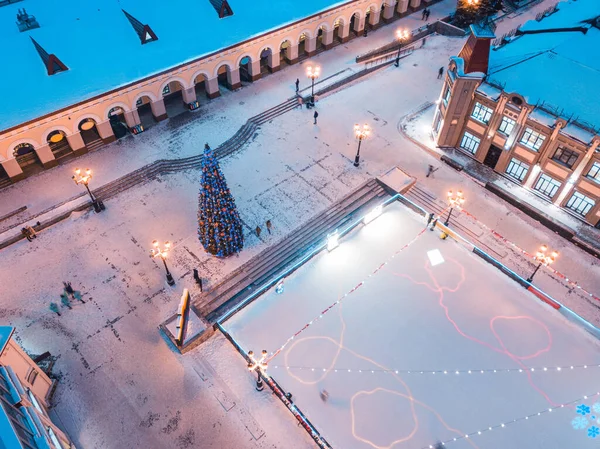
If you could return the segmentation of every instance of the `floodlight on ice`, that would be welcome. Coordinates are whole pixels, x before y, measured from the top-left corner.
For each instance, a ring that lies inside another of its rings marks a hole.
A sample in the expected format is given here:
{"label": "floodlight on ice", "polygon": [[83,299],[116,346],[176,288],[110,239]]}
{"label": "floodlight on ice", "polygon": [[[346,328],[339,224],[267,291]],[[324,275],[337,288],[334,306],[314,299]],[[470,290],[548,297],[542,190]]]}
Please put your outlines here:
{"label": "floodlight on ice", "polygon": [[428,250],[427,255],[431,264],[431,266],[435,266],[445,262],[445,260],[438,249],[434,249],[434,250],[429,251]]}
{"label": "floodlight on ice", "polygon": [[336,231],[330,234],[328,234],[327,239],[327,249],[328,251],[332,251],[334,249],[339,246],[339,234],[337,230]]}
{"label": "floodlight on ice", "polygon": [[375,207],[375,208],[365,215],[363,221],[365,225],[369,223],[375,219],[382,214],[383,206],[379,205]]}

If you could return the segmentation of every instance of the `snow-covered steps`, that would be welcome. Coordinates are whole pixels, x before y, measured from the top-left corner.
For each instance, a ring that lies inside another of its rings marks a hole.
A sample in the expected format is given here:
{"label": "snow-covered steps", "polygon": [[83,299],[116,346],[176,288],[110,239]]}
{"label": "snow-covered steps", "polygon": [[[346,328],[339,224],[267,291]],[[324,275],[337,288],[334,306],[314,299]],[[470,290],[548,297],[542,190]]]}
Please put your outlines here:
{"label": "snow-covered steps", "polygon": [[[375,179],[368,181],[315,216],[303,225],[297,228],[281,240],[263,251],[229,275],[210,290],[206,291],[195,300],[193,306],[212,324],[216,323],[221,317],[241,306],[252,293],[276,279],[276,275],[287,268],[291,267],[317,246],[321,244],[329,233],[365,212],[390,196]],[[192,341],[181,350],[184,352],[200,342]],[[173,315],[165,324],[175,319]]]}
{"label": "snow-covered steps", "polygon": [[375,180],[370,180],[357,189],[314,217],[306,224],[294,230],[285,238],[272,247],[266,249],[209,292],[199,297],[195,304],[209,322],[214,323],[222,316],[239,305],[253,290],[274,279],[275,274],[294,264],[316,246],[321,244],[329,233],[346,223],[381,201],[383,197],[389,196]]}

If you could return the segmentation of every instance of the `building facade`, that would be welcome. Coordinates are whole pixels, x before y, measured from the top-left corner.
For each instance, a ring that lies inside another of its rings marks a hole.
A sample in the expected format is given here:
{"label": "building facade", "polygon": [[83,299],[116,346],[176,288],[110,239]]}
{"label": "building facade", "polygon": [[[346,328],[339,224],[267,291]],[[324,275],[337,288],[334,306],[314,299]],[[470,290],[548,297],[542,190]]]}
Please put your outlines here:
{"label": "building facade", "polygon": [[[545,107],[546,102],[537,100],[535,104],[529,103],[527,99],[532,93],[528,91],[516,92],[504,89],[490,80],[489,57],[502,59],[501,49],[491,50],[491,41],[495,36],[488,30],[472,27],[472,33],[458,56],[451,58],[435,113],[432,129],[437,147],[452,147],[457,149],[549,202],[600,229],[600,137],[590,125],[567,119]],[[537,77],[550,76],[546,73],[529,72],[521,76]],[[570,95],[585,96],[588,92],[572,91]],[[556,80],[567,91],[570,85]],[[559,100],[547,98],[547,102],[552,103]],[[513,76],[522,75],[514,72]],[[521,39],[529,37],[524,34]]]}
{"label": "building facade", "polygon": [[74,448],[68,436],[53,423],[48,413],[49,399],[53,389],[54,383],[23,350],[12,338],[14,328],[6,326],[0,326],[0,447],[10,449],[61,449]]}
{"label": "building facade", "polygon": [[86,153],[130,133],[136,134],[173,114],[183,113],[221,95],[224,89],[233,90],[305,58],[362,34],[365,27],[374,28],[435,2],[424,0],[352,0],[297,21],[156,74],[133,80],[129,84],[59,110],[55,110],[29,121],[0,130],[0,179],[16,181],[41,169],[55,166],[61,158]]}

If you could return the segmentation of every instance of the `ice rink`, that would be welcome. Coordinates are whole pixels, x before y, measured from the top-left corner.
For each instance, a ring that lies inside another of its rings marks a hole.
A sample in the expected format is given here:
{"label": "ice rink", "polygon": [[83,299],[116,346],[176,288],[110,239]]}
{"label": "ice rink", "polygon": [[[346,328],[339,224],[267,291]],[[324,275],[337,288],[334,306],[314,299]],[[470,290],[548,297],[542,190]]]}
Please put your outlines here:
{"label": "ice rink", "polygon": [[[517,448],[598,448],[600,436],[593,438],[600,425],[600,347],[597,341],[490,265],[451,239],[441,240],[438,231],[421,233],[425,221],[396,201],[385,208],[383,214],[367,226],[360,226],[340,240],[340,246],[331,252],[322,251],[284,280],[284,293],[276,294],[274,287],[222,325],[246,351],[267,349],[271,355],[281,349],[269,362],[269,372],[282,387],[293,394],[293,400],[331,446],[344,449],[395,448],[428,448],[440,439],[449,449],[476,448],[494,449]],[[329,392],[329,400],[322,402],[319,393],[323,388]]]}

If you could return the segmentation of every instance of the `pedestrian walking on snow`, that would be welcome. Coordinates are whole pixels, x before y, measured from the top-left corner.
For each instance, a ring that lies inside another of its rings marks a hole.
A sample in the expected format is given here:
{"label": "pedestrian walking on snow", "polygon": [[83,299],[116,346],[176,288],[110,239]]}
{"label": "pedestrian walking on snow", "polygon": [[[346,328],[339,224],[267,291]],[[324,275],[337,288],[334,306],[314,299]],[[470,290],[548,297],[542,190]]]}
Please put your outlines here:
{"label": "pedestrian walking on snow", "polygon": [[67,293],[68,294],[72,296],[74,293],[74,291],[70,282],[65,282],[63,281],[64,288]]}
{"label": "pedestrian walking on snow", "polygon": [[327,390],[323,389],[320,392],[320,397],[322,401],[326,403],[329,397],[329,394]]}
{"label": "pedestrian walking on snow", "polygon": [[314,118],[314,123],[316,126],[317,122],[317,119],[319,115],[317,111],[315,111],[313,116]]}
{"label": "pedestrian walking on snow", "polygon": [[262,231],[260,227],[261,226],[257,226],[255,230],[256,234],[256,236],[260,238],[261,231]]}
{"label": "pedestrian walking on snow", "polygon": [[427,225],[425,226],[429,226],[432,221],[434,218],[434,213],[430,213],[428,216]]}
{"label": "pedestrian walking on snow", "polygon": [[433,177],[433,173],[439,169],[439,166],[438,168],[434,168],[433,165],[429,164],[428,166],[428,170],[426,176],[427,178],[431,176],[432,177]]}
{"label": "pedestrian walking on snow", "polygon": [[78,291],[74,291],[73,296],[73,298],[85,304],[85,302],[82,298],[82,296],[80,292]]}
{"label": "pedestrian walking on snow", "polygon": [[68,296],[63,292],[60,296],[61,298],[61,302],[62,304],[70,309],[72,309],[72,308],[70,304]]}
{"label": "pedestrian walking on snow", "polygon": [[430,231],[434,231],[434,230],[436,227],[438,219],[436,217],[431,224]]}
{"label": "pedestrian walking on snow", "polygon": [[295,82],[296,92],[297,95],[299,92],[299,84],[300,82],[298,78],[297,79]]}
{"label": "pedestrian walking on snow", "polygon": [[193,270],[193,276],[195,281],[199,287],[201,292],[203,291],[202,282],[202,280],[199,275],[198,271],[195,267]]}
{"label": "pedestrian walking on snow", "polygon": [[422,12],[422,20],[425,20],[426,18],[427,13],[427,9],[425,8]]}
{"label": "pedestrian walking on snow", "polygon": [[51,311],[55,313],[59,316],[61,316],[61,312],[60,314],[59,308],[57,304],[51,301],[49,307]]}
{"label": "pedestrian walking on snow", "polygon": [[266,222],[266,226],[269,234],[271,234],[271,231],[272,225],[270,220],[267,220]]}
{"label": "pedestrian walking on snow", "polygon": [[425,12],[425,20],[428,21],[430,15],[430,11],[427,7],[425,10],[426,14]]}
{"label": "pedestrian walking on snow", "polygon": [[438,77],[436,78],[440,79],[442,78],[444,70],[444,67],[440,67],[439,71],[438,72]]}

